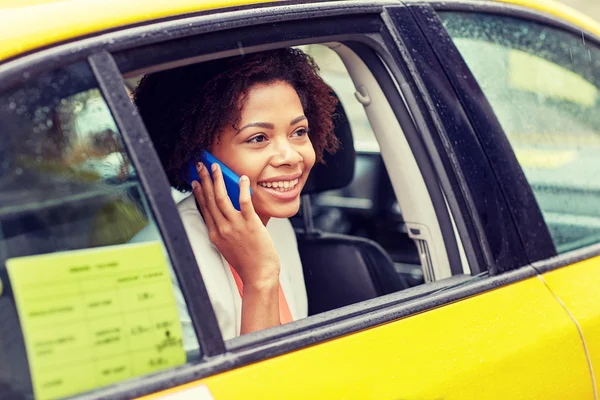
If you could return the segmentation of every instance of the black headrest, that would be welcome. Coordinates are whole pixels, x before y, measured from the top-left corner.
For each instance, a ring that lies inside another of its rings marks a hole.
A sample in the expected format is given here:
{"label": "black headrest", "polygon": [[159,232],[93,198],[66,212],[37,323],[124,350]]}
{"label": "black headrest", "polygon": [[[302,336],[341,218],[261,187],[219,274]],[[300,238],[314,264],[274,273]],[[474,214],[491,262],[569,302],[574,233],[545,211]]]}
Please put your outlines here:
{"label": "black headrest", "polygon": [[353,143],[353,138],[351,128],[345,110],[339,101],[333,116],[335,134],[340,142],[340,146],[336,153],[332,154],[325,152],[323,156],[324,163],[317,163],[313,168],[303,189],[302,194],[312,194],[342,188],[348,186],[354,178],[354,174],[356,154]]}

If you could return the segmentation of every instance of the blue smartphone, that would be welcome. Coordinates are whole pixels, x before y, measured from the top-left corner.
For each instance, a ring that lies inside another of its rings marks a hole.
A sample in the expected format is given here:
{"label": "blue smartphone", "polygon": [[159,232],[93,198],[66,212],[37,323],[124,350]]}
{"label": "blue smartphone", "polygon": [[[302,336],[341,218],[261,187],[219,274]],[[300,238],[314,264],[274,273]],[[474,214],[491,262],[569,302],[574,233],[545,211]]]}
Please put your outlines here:
{"label": "blue smartphone", "polygon": [[[239,185],[240,177],[234,173],[231,169],[207,151],[202,151],[200,158],[196,161],[191,159],[188,164],[189,168],[189,174],[190,178],[189,182],[190,186],[193,180],[201,181],[197,172],[196,165],[197,161],[201,161],[207,169],[212,179],[212,172],[211,167],[213,163],[217,163],[220,167],[222,172],[227,193],[230,198],[234,208],[240,211],[239,197],[240,195]],[[252,190],[250,187],[250,194],[252,194]]]}

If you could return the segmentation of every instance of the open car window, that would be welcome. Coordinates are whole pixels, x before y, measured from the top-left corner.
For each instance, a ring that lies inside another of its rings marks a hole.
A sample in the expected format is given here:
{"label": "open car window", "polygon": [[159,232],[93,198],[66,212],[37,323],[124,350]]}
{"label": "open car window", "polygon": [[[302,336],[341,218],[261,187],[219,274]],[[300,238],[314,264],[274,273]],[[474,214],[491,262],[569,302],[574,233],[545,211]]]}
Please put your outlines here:
{"label": "open car window", "polygon": [[[300,296],[299,315],[309,316],[336,309],[458,275],[469,270],[467,265],[455,265],[451,268],[439,222],[415,156],[394,113],[373,72],[353,50],[339,43],[323,43],[300,46],[301,50],[312,56],[319,67],[319,73],[340,102],[333,116],[335,134],[341,142],[340,150],[334,154],[325,156],[325,163],[314,166],[303,191],[301,211],[289,219],[295,231],[275,229],[270,231],[276,248],[283,246],[279,253],[298,261],[298,275],[288,277],[283,268],[281,282],[284,291],[300,280],[304,280],[307,297]],[[228,297],[228,291],[235,287],[226,262],[206,237],[198,237],[203,231],[197,218],[198,210],[189,192],[179,193],[173,191],[174,197],[194,251],[199,269],[205,281],[225,339],[238,338],[235,319],[242,305],[236,290]],[[179,79],[202,69],[196,60],[180,60],[170,76],[170,66],[145,67],[145,73],[159,72],[153,79]],[[160,143],[162,133],[154,112],[149,113],[141,107],[141,115],[153,141],[159,146],[164,165],[169,156],[167,148]],[[142,77],[138,75],[125,75],[126,86],[135,87]],[[355,93],[360,87],[370,106],[366,111],[367,101]],[[332,254],[340,254],[339,263],[331,263]],[[138,95],[150,86],[140,86]],[[380,143],[386,143],[384,151],[380,150]],[[381,73],[388,75],[388,71],[382,66]],[[299,255],[293,255],[297,246]]]}

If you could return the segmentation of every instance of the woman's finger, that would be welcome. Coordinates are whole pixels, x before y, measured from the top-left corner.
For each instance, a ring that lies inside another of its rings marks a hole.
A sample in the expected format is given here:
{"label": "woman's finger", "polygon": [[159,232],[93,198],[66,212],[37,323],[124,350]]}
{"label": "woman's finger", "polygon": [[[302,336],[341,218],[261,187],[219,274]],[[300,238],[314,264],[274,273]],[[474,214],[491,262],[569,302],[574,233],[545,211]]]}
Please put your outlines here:
{"label": "woman's finger", "polygon": [[237,215],[237,210],[235,209],[227,192],[222,171],[222,170],[217,163],[213,163],[211,167],[212,171],[213,181],[214,185],[215,199],[217,205],[224,216],[231,222]]}
{"label": "woman's finger", "polygon": [[206,208],[211,215],[215,223],[217,228],[224,225],[227,221],[225,217],[220,210],[217,205],[215,199],[214,189],[212,180],[208,172],[206,167],[200,162],[198,168],[198,173],[201,180],[201,188],[203,192]]}
{"label": "woman's finger", "polygon": [[240,191],[239,201],[240,205],[240,210],[244,219],[248,220],[255,217],[256,215],[251,199],[250,184],[250,179],[246,176],[242,176],[239,183]]}
{"label": "woman's finger", "polygon": [[199,182],[193,180],[192,185],[192,189],[195,197],[197,201],[202,215],[209,231],[215,230],[216,226],[214,220],[211,215],[207,208],[206,204],[206,200],[205,200],[203,191]]}

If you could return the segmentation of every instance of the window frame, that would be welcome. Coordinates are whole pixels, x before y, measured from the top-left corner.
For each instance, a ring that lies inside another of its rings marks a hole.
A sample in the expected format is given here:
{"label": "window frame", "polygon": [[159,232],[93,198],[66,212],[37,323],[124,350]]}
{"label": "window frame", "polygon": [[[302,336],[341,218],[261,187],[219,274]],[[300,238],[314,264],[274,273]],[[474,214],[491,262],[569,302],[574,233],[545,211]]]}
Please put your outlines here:
{"label": "window frame", "polygon": [[[486,134],[494,139],[486,144],[486,152],[493,164],[499,181],[502,187],[529,260],[541,273],[573,264],[584,259],[600,255],[600,244],[596,243],[566,253],[558,254],[546,223],[529,184],[503,129],[482,90],[442,24],[438,12],[456,12],[515,18],[539,24],[552,29],[576,36],[600,49],[600,37],[569,22],[536,10],[508,4],[468,0],[460,3],[447,3],[436,1],[417,7],[411,7],[436,54],[441,61],[457,95],[469,113],[469,117],[480,136]],[[432,25],[431,20],[437,21]]]}
{"label": "window frame", "polygon": [[140,117],[132,103],[120,76],[118,68],[110,54],[104,50],[88,57],[88,62],[97,79],[100,88],[117,126],[122,133],[123,141],[129,157],[136,170],[148,204],[168,253],[191,318],[200,347],[201,357],[209,357],[222,353],[225,348],[216,317],[201,275],[197,271],[197,264],[184,227],[172,198],[169,184],[161,163]]}
{"label": "window frame", "polygon": [[[175,38],[204,38],[219,29],[237,35],[244,29],[264,33],[262,41],[276,47],[314,42],[348,39],[344,34],[320,36],[314,34],[327,18],[339,17],[355,21],[364,20],[368,29],[348,43],[357,54],[367,46],[374,56],[367,64],[379,61],[391,85],[381,85],[389,91],[386,95],[403,126],[413,128],[405,134],[414,136],[411,148],[421,146],[422,152],[418,158],[419,166],[441,182],[445,212],[448,213],[447,201],[463,241],[470,240],[467,251],[472,270],[481,270],[490,265],[483,255],[485,245],[476,241],[480,234],[487,235],[488,231],[478,228],[472,219],[485,212],[464,193],[464,185],[458,172],[465,168],[445,145],[446,138],[440,138],[438,130],[447,130],[448,121],[437,120],[429,114],[429,105],[420,98],[427,94],[422,81],[416,83],[408,65],[421,65],[431,57],[431,50],[418,31],[418,27],[409,13],[402,14],[407,28],[417,29],[412,34],[414,43],[418,43],[427,57],[406,55],[405,31],[400,37],[385,6],[390,2],[370,2],[320,3],[262,7],[258,10],[246,9],[179,17],[173,20],[129,28],[75,41],[27,55],[0,65],[0,91],[23,82],[39,72],[88,57],[101,85],[102,91],[123,135],[126,147],[138,172],[160,230],[163,234],[177,275],[193,281],[186,286],[184,296],[194,288],[202,287],[197,300],[187,303],[200,341],[213,337],[216,344],[201,348],[203,358],[198,362],[117,384],[75,398],[129,398],[150,393],[282,354],[340,336],[406,317],[534,276],[536,270],[525,268],[493,278],[476,277],[466,282],[459,276],[368,301],[267,331],[240,338],[232,345],[219,346],[220,332],[211,321],[207,322],[202,312],[208,304],[210,314],[214,315],[186,235],[171,198],[167,181],[147,133],[123,87],[121,74],[134,51]],[[266,24],[278,26],[289,25],[290,21],[300,21],[306,28],[299,43],[282,42],[282,31],[261,29]],[[482,152],[473,155],[480,164],[485,161]],[[403,5],[393,6],[394,12],[408,11]],[[338,22],[340,29],[353,29],[361,24],[347,26]],[[502,264],[507,270],[519,267],[513,263]],[[400,90],[396,89],[394,78],[399,82]],[[178,237],[180,245],[172,241]]]}
{"label": "window frame", "polygon": [[[443,25],[435,4],[427,4],[410,8],[434,51],[435,56],[444,67],[444,72],[451,83],[451,88],[457,95],[467,114],[479,142],[490,162],[501,192],[506,199],[504,204],[510,210],[509,217],[517,227],[517,235],[522,244],[522,250],[525,257],[520,261],[524,264],[555,256],[556,252],[555,248],[532,190],[495,114],[473,75]],[[531,227],[540,227],[532,231]],[[446,7],[442,11],[450,11]]]}
{"label": "window frame", "polygon": [[[501,273],[519,268],[530,263],[525,256],[522,242],[494,171],[466,112],[445,72],[445,68],[436,55],[432,46],[419,23],[415,10],[421,7],[428,8],[428,4],[408,3],[404,6],[387,7],[389,25],[392,32],[397,28],[397,39],[401,48],[413,50],[403,52],[404,60],[411,68],[416,84],[414,92],[420,94],[406,100],[425,103],[421,106],[432,111],[432,120],[422,122],[429,125],[438,132],[438,136],[431,145],[439,149],[440,154],[448,154],[440,161],[448,171],[454,171],[454,174],[449,174],[450,182],[440,181],[445,193],[462,196],[463,201],[456,205],[462,207],[462,213],[470,218],[468,229],[471,233],[472,243],[466,243],[464,247],[474,246],[478,251],[476,255],[480,265],[485,265],[492,274]],[[456,199],[448,195],[448,203],[452,207]],[[409,15],[416,19],[412,24],[405,22]],[[457,228],[461,230],[461,221],[457,221]],[[457,188],[454,192],[445,186]],[[475,262],[469,259],[470,264]]]}

